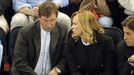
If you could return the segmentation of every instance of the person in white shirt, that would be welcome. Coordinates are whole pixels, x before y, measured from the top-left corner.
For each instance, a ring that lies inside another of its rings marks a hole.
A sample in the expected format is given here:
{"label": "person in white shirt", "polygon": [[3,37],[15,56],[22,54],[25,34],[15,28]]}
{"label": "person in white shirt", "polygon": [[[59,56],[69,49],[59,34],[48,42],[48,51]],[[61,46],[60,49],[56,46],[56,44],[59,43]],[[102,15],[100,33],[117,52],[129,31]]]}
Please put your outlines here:
{"label": "person in white shirt", "polygon": [[[27,23],[33,23],[37,18],[38,14],[37,10],[38,12],[38,6],[44,2],[48,1],[46,0],[12,0],[13,5],[13,9],[17,12],[16,13],[12,18],[11,23],[11,30],[17,27],[19,27],[27,25]],[[65,24],[66,25],[67,25],[69,31],[71,28],[71,21],[70,17],[65,14],[61,12],[59,12],[58,15],[57,21]],[[69,0],[49,0],[56,4],[58,8],[66,7],[69,3]]]}

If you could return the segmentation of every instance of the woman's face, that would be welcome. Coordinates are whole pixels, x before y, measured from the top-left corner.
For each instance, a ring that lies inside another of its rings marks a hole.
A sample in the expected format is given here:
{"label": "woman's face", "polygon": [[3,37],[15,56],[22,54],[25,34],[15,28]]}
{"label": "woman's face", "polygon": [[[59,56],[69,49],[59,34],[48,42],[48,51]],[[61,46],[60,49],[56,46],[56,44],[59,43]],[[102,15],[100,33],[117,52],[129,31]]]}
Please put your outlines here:
{"label": "woman's face", "polygon": [[72,22],[72,28],[73,36],[77,37],[82,35],[82,28],[81,27],[78,19],[78,15],[77,15],[73,17]]}
{"label": "woman's face", "polygon": [[127,45],[130,46],[134,46],[134,31],[130,29],[127,27],[123,27],[124,35],[124,39]]}

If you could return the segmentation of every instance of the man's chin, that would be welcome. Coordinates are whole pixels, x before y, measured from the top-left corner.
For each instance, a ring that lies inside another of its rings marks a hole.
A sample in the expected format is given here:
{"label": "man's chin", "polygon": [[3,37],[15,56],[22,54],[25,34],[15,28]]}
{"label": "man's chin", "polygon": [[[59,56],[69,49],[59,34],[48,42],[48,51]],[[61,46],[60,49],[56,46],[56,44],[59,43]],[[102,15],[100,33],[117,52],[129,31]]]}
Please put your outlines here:
{"label": "man's chin", "polygon": [[47,32],[51,32],[53,30],[51,29],[46,29]]}

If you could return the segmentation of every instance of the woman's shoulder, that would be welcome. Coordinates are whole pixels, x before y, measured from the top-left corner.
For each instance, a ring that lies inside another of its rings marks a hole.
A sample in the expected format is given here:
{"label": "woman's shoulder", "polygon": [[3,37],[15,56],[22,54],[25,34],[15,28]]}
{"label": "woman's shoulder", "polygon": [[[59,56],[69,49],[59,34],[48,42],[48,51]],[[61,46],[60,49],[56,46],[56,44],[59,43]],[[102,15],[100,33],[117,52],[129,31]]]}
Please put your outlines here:
{"label": "woman's shoulder", "polygon": [[104,34],[100,33],[96,35],[96,39],[99,41],[108,41],[112,40],[112,38]]}

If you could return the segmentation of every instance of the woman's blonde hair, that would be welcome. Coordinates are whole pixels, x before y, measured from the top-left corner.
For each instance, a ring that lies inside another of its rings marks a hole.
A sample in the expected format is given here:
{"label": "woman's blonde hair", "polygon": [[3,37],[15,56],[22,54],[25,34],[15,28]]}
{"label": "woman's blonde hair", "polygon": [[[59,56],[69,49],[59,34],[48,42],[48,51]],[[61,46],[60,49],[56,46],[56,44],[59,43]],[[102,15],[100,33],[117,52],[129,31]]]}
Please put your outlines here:
{"label": "woman's blonde hair", "polygon": [[77,39],[81,37],[82,40],[86,43],[88,43],[93,44],[97,42],[95,36],[96,38],[96,33],[104,33],[104,29],[99,25],[94,15],[91,11],[87,10],[81,10],[79,11],[78,11],[72,14],[71,19],[73,19],[73,17],[77,15],[78,16],[78,20],[80,24],[81,29],[82,27],[83,34],[79,37],[74,37],[76,36],[72,37],[77,40],[79,40]]}

